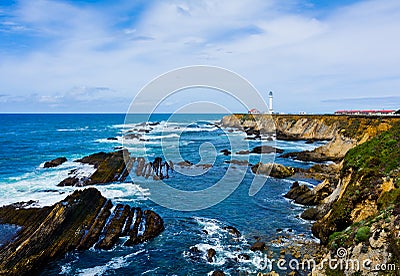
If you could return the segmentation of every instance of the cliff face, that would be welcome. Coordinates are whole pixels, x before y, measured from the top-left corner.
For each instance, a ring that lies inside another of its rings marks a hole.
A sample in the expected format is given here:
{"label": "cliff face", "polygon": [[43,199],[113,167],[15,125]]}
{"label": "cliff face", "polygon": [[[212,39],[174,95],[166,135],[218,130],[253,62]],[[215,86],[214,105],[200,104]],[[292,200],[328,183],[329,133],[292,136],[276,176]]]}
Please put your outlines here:
{"label": "cliff face", "polygon": [[251,129],[258,131],[262,134],[269,134],[276,133],[276,138],[284,140],[329,140],[327,144],[318,148],[313,151],[308,151],[300,153],[296,153],[286,156],[302,160],[323,161],[331,160],[335,161],[343,158],[348,150],[370,139],[380,133],[387,130],[396,122],[400,121],[400,118],[394,117],[371,117],[349,116],[319,115],[263,115],[237,114],[223,117],[220,124],[224,127],[229,127],[246,130]]}
{"label": "cliff face", "polygon": [[[328,213],[313,225],[312,232],[334,253],[339,247],[345,248],[349,259],[362,260],[368,259],[372,261],[371,267],[381,264],[400,264],[400,228],[399,224],[400,218],[400,123],[395,123],[391,129],[352,149],[345,156],[340,174],[340,182],[336,189],[331,196],[332,205]],[[328,260],[335,258],[334,254],[327,254],[324,259]],[[362,275],[369,275],[370,271],[361,269]],[[316,275],[322,275],[319,271]]]}
{"label": "cliff face", "polygon": [[[301,185],[293,186],[287,196],[299,203],[310,206],[310,202],[298,199],[308,199],[316,195],[322,196],[318,200],[311,201],[319,205],[306,210],[301,217],[317,220],[312,227],[313,234],[320,239],[326,253],[320,263],[324,269],[314,269],[312,275],[371,275],[372,270],[379,265],[395,265],[400,266],[400,218],[400,118],[378,117],[324,116],[304,116],[278,115],[270,116],[235,115],[226,117],[220,122],[223,126],[243,129],[254,128],[260,129],[260,133],[271,133],[275,123],[277,139],[303,139],[308,140],[323,139],[330,140],[327,144],[312,151],[290,154],[286,157],[298,157],[306,159],[319,161],[328,160],[341,160],[331,172],[332,176],[327,178],[312,190],[307,189]],[[367,259],[370,268],[361,266],[333,270],[326,265],[337,258],[350,261],[358,260],[361,265]],[[397,275],[395,271],[382,271],[383,275]],[[345,251],[344,257],[337,254],[338,250]],[[263,120],[268,121],[269,130],[266,123],[256,123]]]}

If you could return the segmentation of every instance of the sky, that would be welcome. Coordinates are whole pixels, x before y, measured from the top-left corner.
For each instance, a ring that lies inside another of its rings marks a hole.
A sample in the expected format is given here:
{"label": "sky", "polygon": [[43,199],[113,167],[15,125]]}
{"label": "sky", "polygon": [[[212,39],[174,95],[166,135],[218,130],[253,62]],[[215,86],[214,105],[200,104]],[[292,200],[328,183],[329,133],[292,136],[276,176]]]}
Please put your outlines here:
{"label": "sky", "polygon": [[[167,0],[163,1],[141,0],[34,0],[0,0],[0,113],[15,112],[126,112],[134,98],[144,86],[161,74],[184,66],[207,65],[225,68],[234,72],[250,82],[266,100],[269,90],[274,92],[274,111],[288,113],[330,113],[342,109],[400,109],[400,1],[396,0],[247,0]],[[159,112],[173,112],[191,101],[207,101],[218,104],[225,103],[231,112],[244,111],[225,96],[207,89],[178,94],[166,99]],[[198,110],[204,112],[215,112],[209,105]],[[192,98],[200,93],[199,99]]]}

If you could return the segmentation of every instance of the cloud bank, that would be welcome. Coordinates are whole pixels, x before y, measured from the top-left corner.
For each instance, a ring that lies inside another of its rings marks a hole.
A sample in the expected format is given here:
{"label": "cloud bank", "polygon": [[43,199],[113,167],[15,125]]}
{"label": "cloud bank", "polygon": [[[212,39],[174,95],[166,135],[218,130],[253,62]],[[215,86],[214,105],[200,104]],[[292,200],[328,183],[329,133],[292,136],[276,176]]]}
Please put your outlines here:
{"label": "cloud bank", "polygon": [[[236,72],[251,81],[260,92],[274,91],[275,98],[274,109],[284,112],[332,112],[343,107],[342,98],[358,98],[389,97],[397,95],[400,87],[400,73],[398,69],[400,58],[400,38],[397,33],[400,28],[400,2],[396,0],[357,1],[350,4],[316,8],[310,8],[312,3],[307,1],[280,1],[272,0],[226,1],[205,0],[177,1],[115,1],[112,6],[109,1],[91,3],[64,1],[32,0],[0,5],[0,95],[0,112],[34,112],[125,112],[131,100],[146,83],[158,75],[174,68],[196,64],[220,66]],[[384,108],[381,103],[374,106],[372,100],[368,108]],[[346,104],[362,105],[363,101],[350,103]]]}

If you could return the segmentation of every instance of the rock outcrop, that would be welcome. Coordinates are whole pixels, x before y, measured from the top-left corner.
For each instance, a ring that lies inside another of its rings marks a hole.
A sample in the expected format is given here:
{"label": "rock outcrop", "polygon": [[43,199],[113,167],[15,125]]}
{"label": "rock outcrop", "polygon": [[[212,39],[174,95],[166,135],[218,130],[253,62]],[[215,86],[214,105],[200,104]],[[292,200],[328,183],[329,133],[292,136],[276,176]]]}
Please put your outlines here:
{"label": "rock outcrop", "polygon": [[[163,221],[155,212],[148,210],[142,212],[140,208],[132,208],[127,205],[118,204],[112,213],[113,204],[101,195],[99,191],[93,188],[82,190],[77,190],[63,200],[49,207],[22,209],[12,205],[0,207],[0,223],[19,225],[23,227],[12,240],[0,248],[0,275],[30,275],[38,273],[49,262],[62,257],[68,252],[76,249],[83,250],[94,246],[101,249],[109,249],[116,244],[121,236],[129,236],[128,241],[135,241],[127,244],[137,244],[158,236],[164,229]],[[139,226],[145,229],[139,232]]]}
{"label": "rock outcrop", "polygon": [[[319,218],[312,226],[312,232],[330,252],[324,256],[324,262],[328,264],[331,259],[337,258],[336,252],[339,248],[346,251],[345,259],[363,261],[368,260],[372,268],[377,265],[400,264],[400,243],[398,239],[400,228],[399,224],[400,218],[400,123],[397,123],[389,130],[362,144],[348,151],[345,157],[339,174],[340,180],[333,192],[316,208],[326,205],[330,206],[325,215]],[[361,265],[357,275],[370,275],[371,271]],[[325,272],[315,271],[313,275],[326,275]],[[349,274],[357,272],[351,268],[345,272]]]}
{"label": "rock outcrop", "polygon": [[84,164],[88,164],[94,166],[95,170],[90,176],[81,177],[78,170],[72,170],[69,177],[61,181],[57,186],[76,186],[83,187],[83,186],[99,184],[115,182],[121,182],[125,181],[129,174],[132,172],[139,176],[147,178],[151,176],[155,179],[160,179],[169,178],[169,173],[174,170],[172,162],[163,161],[161,157],[156,157],[153,162],[146,163],[145,157],[130,157],[130,153],[125,149],[114,152],[107,153],[103,152],[96,153],[74,161]]}
{"label": "rock outcrop", "polygon": [[286,140],[303,140],[312,141],[325,140],[329,143],[319,147],[312,151],[306,151],[302,153],[290,153],[284,156],[306,161],[337,161],[343,159],[348,150],[374,137],[378,134],[391,128],[392,125],[400,121],[399,117],[347,116],[321,115],[269,115],[237,114],[223,117],[220,124],[224,127],[234,128],[242,130],[252,134],[268,135],[268,137],[275,134],[277,139]]}
{"label": "rock outcrop", "polygon": [[265,242],[259,241],[255,242],[250,248],[251,251],[263,251],[266,247],[266,246]]}
{"label": "rock outcrop", "polygon": [[324,199],[328,197],[332,193],[333,189],[331,184],[327,181],[322,182],[312,189],[310,189],[306,184],[300,185],[296,180],[292,186],[288,193],[283,196],[287,198],[294,200],[296,203],[308,206],[312,206],[317,205],[322,203]]}
{"label": "rock outcrop", "polygon": [[45,162],[43,167],[45,168],[49,168],[56,167],[62,164],[67,161],[67,158],[65,157],[60,157],[56,158],[50,161]]}
{"label": "rock outcrop", "polygon": [[283,153],[283,150],[278,148],[272,147],[273,146],[262,145],[264,146],[260,146],[254,147],[250,153],[264,154],[273,153]]}
{"label": "rock outcrop", "polygon": [[291,176],[294,175],[297,170],[297,169],[290,167],[286,167],[282,165],[275,163],[268,163],[264,164],[260,162],[255,165],[251,167],[252,172],[256,174],[259,174],[268,175],[275,178],[286,178]]}

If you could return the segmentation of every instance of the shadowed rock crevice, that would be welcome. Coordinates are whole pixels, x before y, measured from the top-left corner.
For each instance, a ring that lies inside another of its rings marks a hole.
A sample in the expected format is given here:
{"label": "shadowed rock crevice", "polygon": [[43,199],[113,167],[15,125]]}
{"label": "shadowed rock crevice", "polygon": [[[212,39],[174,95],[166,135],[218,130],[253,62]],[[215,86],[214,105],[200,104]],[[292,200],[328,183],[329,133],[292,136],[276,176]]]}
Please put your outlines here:
{"label": "shadowed rock crevice", "polygon": [[[119,237],[128,234],[123,231],[128,222],[132,221],[133,213],[130,206],[118,204],[111,214],[112,203],[101,195],[99,191],[93,188],[78,190],[61,201],[49,207],[40,208],[20,209],[12,205],[0,207],[0,222],[24,226],[13,239],[0,248],[0,275],[31,275],[39,272],[47,263],[63,256],[68,252],[75,249],[81,250],[89,248],[96,244],[96,248],[109,249],[119,242]],[[139,236],[133,244],[142,243],[159,235],[164,229],[163,220],[154,211],[144,210],[146,222],[137,216],[135,224],[131,231],[137,231],[140,224],[143,229],[143,234]]]}

